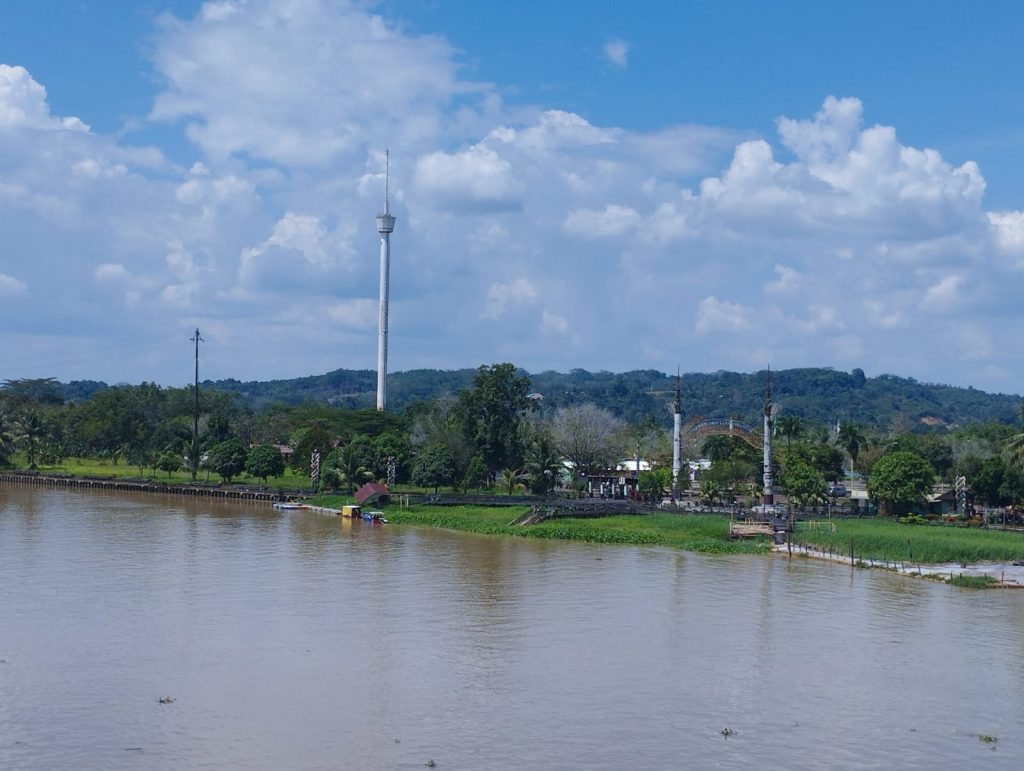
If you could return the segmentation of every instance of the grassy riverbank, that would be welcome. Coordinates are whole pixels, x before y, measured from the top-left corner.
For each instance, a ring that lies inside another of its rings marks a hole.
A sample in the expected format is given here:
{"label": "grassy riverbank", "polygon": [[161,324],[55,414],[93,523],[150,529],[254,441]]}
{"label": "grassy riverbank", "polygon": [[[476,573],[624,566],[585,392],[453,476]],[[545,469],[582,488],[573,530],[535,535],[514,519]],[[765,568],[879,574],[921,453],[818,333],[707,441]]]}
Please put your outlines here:
{"label": "grassy riverbank", "polygon": [[[526,507],[495,508],[466,506],[446,507],[419,505],[407,507],[393,505],[386,508],[386,517],[393,523],[427,526],[485,534],[556,539],[585,542],[667,546],[683,550],[710,553],[763,553],[770,548],[767,539],[755,541],[732,541],[728,539],[729,519],[715,515],[661,514],[596,518],[560,518],[529,526],[512,526],[512,522],[527,511]],[[1024,533],[945,526],[902,524],[893,520],[870,519],[845,519],[840,520],[800,523],[793,542],[817,549],[848,556],[852,540],[857,559],[898,561],[919,564],[998,562],[1024,561]],[[324,496],[312,502],[337,509],[353,500],[344,496]]]}
{"label": "grassy riverbank", "polygon": [[[184,469],[171,472],[155,472],[150,468],[140,469],[136,466],[122,461],[115,464],[110,460],[70,457],[57,464],[47,465],[39,465],[35,471],[42,475],[68,475],[101,479],[142,479],[162,484],[188,484],[192,482],[191,474]],[[243,473],[233,478],[232,485],[259,487],[264,486],[273,490],[283,489],[288,490],[309,488],[310,482],[307,476],[288,468],[282,476],[268,478],[265,485],[262,480]],[[219,482],[219,477],[204,469],[198,476],[198,481],[207,484]],[[16,467],[11,467],[6,471],[25,472],[25,464],[21,463]]]}
{"label": "grassy riverbank", "polygon": [[812,548],[849,555],[852,541],[855,558],[896,561],[919,564],[997,562],[1024,560],[1024,533],[935,525],[909,525],[889,520],[871,519],[851,519],[801,523],[794,535],[794,542]]}
{"label": "grassy riverbank", "polygon": [[[660,514],[638,516],[614,516],[598,518],[559,518],[528,526],[512,526],[512,522],[528,511],[528,507],[484,507],[462,506],[446,507],[419,505],[404,507],[393,505],[386,508],[385,515],[391,523],[427,526],[485,534],[554,539],[611,544],[662,545],[689,551],[709,553],[751,553],[768,551],[767,541],[729,541],[728,536],[729,520],[719,516]],[[342,496],[325,496],[311,502],[317,505],[338,508],[352,500]]]}

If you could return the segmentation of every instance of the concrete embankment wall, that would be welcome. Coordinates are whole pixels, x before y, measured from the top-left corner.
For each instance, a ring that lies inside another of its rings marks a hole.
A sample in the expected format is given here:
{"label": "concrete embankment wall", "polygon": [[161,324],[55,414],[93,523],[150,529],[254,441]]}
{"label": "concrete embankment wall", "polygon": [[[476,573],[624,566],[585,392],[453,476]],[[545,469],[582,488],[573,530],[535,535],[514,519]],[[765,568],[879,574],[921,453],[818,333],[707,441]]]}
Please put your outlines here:
{"label": "concrete embankment wall", "polygon": [[235,488],[192,485],[166,484],[150,481],[140,481],[40,475],[42,474],[0,473],[0,484],[41,486],[164,494],[237,500],[271,503],[285,500],[290,494],[285,491],[259,491]]}

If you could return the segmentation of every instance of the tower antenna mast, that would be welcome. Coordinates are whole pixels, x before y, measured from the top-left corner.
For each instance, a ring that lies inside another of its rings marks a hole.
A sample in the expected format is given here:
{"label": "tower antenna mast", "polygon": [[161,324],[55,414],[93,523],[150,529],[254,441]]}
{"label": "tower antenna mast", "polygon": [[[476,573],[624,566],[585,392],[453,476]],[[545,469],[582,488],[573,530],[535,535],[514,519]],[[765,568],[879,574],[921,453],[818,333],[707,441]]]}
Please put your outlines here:
{"label": "tower antenna mast", "polygon": [[673,404],[673,450],[672,473],[672,491],[673,499],[677,500],[680,492],[681,458],[681,388],[679,367],[677,364],[677,371],[675,387],[675,396]]}
{"label": "tower antenna mast", "polygon": [[197,327],[193,337],[189,340],[195,344],[195,367],[194,390],[194,405],[192,446],[190,450],[190,459],[191,474],[193,481],[197,477],[199,458],[198,424],[199,416],[199,387],[198,383],[199,367],[199,342],[206,342],[201,338],[199,328]]}
{"label": "tower antenna mast", "polygon": [[762,503],[767,506],[774,505],[774,484],[772,464],[772,448],[773,414],[770,365],[766,377],[765,397],[763,411],[763,496]]}
{"label": "tower antenna mast", "polygon": [[386,151],[385,188],[385,210],[375,218],[380,239],[380,289],[377,386],[376,409],[382,413],[386,408],[386,389],[388,338],[389,306],[390,242],[390,235],[394,230],[395,217],[389,213],[389,150]]}

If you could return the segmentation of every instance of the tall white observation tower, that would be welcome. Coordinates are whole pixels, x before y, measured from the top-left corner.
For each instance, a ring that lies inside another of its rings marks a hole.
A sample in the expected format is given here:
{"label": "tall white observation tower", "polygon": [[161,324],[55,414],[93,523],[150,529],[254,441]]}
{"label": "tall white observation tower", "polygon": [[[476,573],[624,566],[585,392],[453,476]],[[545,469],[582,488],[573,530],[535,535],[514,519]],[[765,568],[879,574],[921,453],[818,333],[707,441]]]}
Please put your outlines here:
{"label": "tall white observation tower", "polygon": [[383,412],[386,408],[386,387],[388,340],[389,296],[390,248],[390,235],[394,230],[395,218],[389,211],[389,151],[386,156],[385,193],[385,211],[376,217],[377,230],[380,236],[380,290],[377,393],[377,410]]}

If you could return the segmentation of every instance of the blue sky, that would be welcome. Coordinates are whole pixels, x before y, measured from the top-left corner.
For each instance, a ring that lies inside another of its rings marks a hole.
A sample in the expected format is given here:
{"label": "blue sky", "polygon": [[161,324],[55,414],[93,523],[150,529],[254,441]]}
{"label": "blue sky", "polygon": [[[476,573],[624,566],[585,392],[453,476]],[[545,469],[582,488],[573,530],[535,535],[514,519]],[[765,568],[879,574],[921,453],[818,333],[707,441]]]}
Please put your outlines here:
{"label": "blue sky", "polygon": [[827,365],[1019,393],[1024,366],[1018,355],[1024,270],[1024,105],[1019,78],[1024,7],[1017,3],[859,2],[486,3],[415,0],[369,4],[307,0],[82,2],[5,2],[0,32],[0,336],[6,354],[0,376],[182,384],[190,379],[190,330],[204,331],[204,376],[264,379],[375,365],[377,243],[373,218],[382,196],[383,147],[391,147],[394,210],[391,368],[460,367],[508,359],[530,370],[682,368],[686,371]]}

